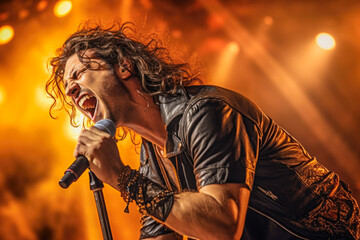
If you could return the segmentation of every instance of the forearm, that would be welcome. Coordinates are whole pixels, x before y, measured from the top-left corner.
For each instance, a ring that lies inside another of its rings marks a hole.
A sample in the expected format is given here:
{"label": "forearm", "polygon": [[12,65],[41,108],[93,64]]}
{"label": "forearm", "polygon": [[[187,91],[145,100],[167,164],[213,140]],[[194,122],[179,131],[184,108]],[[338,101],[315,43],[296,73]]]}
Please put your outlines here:
{"label": "forearm", "polygon": [[216,239],[227,240],[240,239],[245,220],[246,211],[250,192],[243,184],[216,184],[205,186],[198,192],[187,192],[175,193],[168,190],[158,184],[143,176],[136,171],[126,167],[119,177],[119,188],[122,196],[127,203],[135,201],[139,208],[140,212],[151,216],[181,234],[201,239]]}
{"label": "forearm", "polygon": [[222,240],[233,239],[236,233],[238,216],[238,207],[234,200],[229,200],[223,205],[218,202],[213,196],[204,193],[196,192],[184,192],[175,195],[174,202],[170,213],[165,222],[166,225],[177,232],[181,234],[196,238],[212,240],[213,239],[220,239]]}

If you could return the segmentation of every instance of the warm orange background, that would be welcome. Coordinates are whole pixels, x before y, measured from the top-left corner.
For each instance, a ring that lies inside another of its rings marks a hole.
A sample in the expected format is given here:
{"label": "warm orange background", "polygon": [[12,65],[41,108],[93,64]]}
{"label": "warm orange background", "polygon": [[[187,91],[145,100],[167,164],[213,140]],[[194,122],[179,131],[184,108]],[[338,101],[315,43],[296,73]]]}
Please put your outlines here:
{"label": "warm orange background", "polygon": [[[207,0],[166,1],[154,0],[80,0],[74,1],[70,14],[62,18],[55,17],[52,10],[56,1],[48,1],[44,11],[36,10],[37,1],[7,1],[0,3],[0,26],[7,24],[14,26],[15,34],[11,42],[0,46],[0,240],[91,239],[102,239],[93,197],[88,185],[88,176],[84,176],[67,190],[61,189],[57,183],[64,171],[73,160],[72,154],[77,133],[69,127],[68,117],[60,112],[58,120],[51,119],[48,114],[49,101],[44,92],[44,85],[49,75],[46,69],[46,62],[62,44],[68,35],[77,29],[78,24],[89,18],[96,18],[107,24],[116,18],[134,21],[139,29],[145,29],[149,32],[157,32],[176,55],[190,56],[208,69],[203,74],[205,83],[215,84],[235,90],[251,98],[268,114],[302,143],[310,153],[326,166],[335,171],[350,184],[356,197],[360,200],[360,157],[360,109],[359,105],[360,85],[360,3],[356,1],[301,1],[229,0],[225,1]],[[139,235],[139,216],[134,205],[129,214],[122,213],[125,206],[118,192],[106,185],[104,192],[114,239],[137,239]],[[129,140],[119,143],[122,159],[134,168],[138,166],[138,156]],[[327,51],[316,47],[315,38],[319,32],[328,32],[336,39],[336,48]],[[28,9],[28,15],[20,14],[23,9]],[[2,13],[9,13],[8,18],[4,18]]]}

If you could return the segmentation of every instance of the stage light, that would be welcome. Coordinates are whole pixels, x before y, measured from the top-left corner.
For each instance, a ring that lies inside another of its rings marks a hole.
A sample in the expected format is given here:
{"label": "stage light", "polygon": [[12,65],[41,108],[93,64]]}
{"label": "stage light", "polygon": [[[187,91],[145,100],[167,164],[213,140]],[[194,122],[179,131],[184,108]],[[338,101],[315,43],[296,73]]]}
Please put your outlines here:
{"label": "stage light", "polygon": [[55,16],[59,17],[63,17],[69,14],[72,8],[72,3],[71,1],[61,0],[56,3],[54,7],[54,12]]}
{"label": "stage light", "polygon": [[322,49],[329,50],[334,48],[335,46],[335,40],[330,34],[326,33],[321,33],[316,36],[316,42],[318,46]]}
{"label": "stage light", "polygon": [[14,36],[14,32],[13,28],[9,25],[5,25],[0,28],[0,44],[5,44],[12,40],[13,36]]}
{"label": "stage light", "polygon": [[0,21],[4,21],[8,19],[10,15],[9,12],[3,12],[1,13],[0,14]]}
{"label": "stage light", "polygon": [[42,0],[40,1],[39,1],[37,5],[37,9],[38,11],[42,11],[47,7],[48,3],[46,0]]}
{"label": "stage light", "polygon": [[268,16],[264,17],[264,23],[269,26],[273,24],[274,21],[272,17],[271,16]]}
{"label": "stage light", "polygon": [[172,33],[172,37],[176,39],[180,39],[182,36],[182,32],[179,30],[174,30]]}
{"label": "stage light", "polygon": [[28,17],[30,13],[29,10],[25,9],[21,9],[18,14],[19,19],[24,19]]}

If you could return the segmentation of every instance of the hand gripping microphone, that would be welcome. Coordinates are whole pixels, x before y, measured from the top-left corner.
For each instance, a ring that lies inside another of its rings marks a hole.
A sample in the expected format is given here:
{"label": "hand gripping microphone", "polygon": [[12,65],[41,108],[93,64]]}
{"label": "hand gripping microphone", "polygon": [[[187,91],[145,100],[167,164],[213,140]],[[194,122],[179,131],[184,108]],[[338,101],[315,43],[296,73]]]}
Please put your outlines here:
{"label": "hand gripping microphone", "polygon": [[[76,158],[76,159],[65,172],[63,178],[59,181],[59,185],[63,188],[67,188],[80,177],[83,172],[89,167],[89,163],[86,157],[82,155],[81,155]],[[98,121],[95,125],[96,128],[103,131],[109,133],[113,138],[114,136],[116,131],[116,127],[113,121],[109,119],[103,119]]]}

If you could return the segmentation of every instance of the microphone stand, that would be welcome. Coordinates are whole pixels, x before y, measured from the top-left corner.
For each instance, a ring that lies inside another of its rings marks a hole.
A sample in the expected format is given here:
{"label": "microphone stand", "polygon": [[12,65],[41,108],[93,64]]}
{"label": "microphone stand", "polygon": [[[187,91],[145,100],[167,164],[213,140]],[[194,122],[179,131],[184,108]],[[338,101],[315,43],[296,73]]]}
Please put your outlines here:
{"label": "microphone stand", "polygon": [[98,179],[95,174],[91,171],[89,171],[90,189],[93,192],[97,208],[97,210],[102,230],[103,238],[105,240],[113,240],[108,217],[105,203],[103,194],[102,189],[104,186],[101,180]]}

